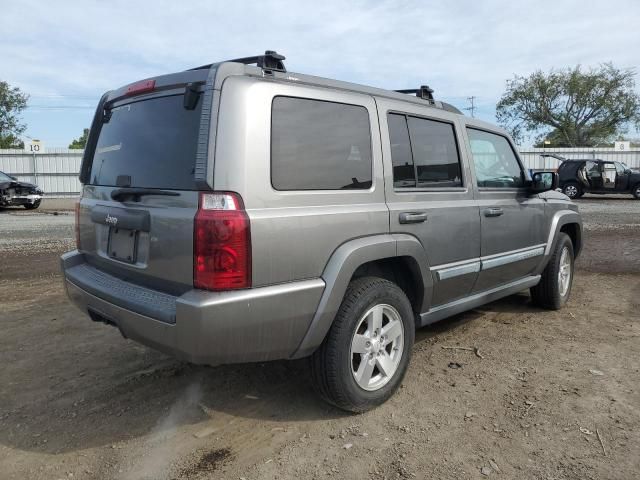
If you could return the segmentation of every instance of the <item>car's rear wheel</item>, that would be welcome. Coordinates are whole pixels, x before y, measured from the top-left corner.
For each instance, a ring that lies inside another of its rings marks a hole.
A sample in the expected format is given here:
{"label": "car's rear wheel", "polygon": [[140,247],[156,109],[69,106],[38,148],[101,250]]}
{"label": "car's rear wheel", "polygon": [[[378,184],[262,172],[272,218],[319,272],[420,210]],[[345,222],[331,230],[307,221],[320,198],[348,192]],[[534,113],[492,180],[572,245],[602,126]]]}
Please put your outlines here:
{"label": "car's rear wheel", "polygon": [[640,184],[638,184],[633,188],[632,192],[634,196],[636,199],[640,199]]}
{"label": "car's rear wheel", "polygon": [[539,284],[530,289],[533,303],[544,308],[555,310],[562,308],[569,298],[572,286],[574,266],[574,251],[572,242],[570,238],[567,234],[560,231],[556,245],[547,265],[542,274]]}
{"label": "car's rear wheel", "polygon": [[30,203],[24,204],[25,209],[30,210],[36,209],[40,206],[41,202],[42,201],[38,200],[33,203]]}
{"label": "car's rear wheel", "polygon": [[570,182],[565,184],[563,188],[563,193],[569,197],[569,198],[574,199],[578,198],[582,196],[583,192],[579,184],[575,182]]}
{"label": "car's rear wheel", "polygon": [[383,403],[394,393],[401,383],[410,360],[415,334],[414,314],[407,296],[396,284],[377,277],[365,277],[353,281],[349,286],[335,320],[322,345],[311,357],[311,370],[315,388],[326,401],[344,410],[355,412],[363,412]]}

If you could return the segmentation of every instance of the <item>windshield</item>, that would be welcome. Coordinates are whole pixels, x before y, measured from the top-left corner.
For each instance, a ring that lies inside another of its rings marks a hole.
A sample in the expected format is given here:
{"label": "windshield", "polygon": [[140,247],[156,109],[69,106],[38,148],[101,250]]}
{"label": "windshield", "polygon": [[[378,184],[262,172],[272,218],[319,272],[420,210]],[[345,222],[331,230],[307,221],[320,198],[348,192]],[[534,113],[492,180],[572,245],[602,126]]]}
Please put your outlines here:
{"label": "windshield", "polygon": [[9,176],[5,174],[2,172],[0,172],[0,182],[10,182],[14,180]]}
{"label": "windshield", "polygon": [[183,104],[184,95],[171,95],[122,105],[107,111],[108,120],[102,125],[93,160],[88,184],[106,186],[156,188],[183,190],[197,190],[194,177],[195,163],[202,101],[198,101],[194,109],[186,109]]}

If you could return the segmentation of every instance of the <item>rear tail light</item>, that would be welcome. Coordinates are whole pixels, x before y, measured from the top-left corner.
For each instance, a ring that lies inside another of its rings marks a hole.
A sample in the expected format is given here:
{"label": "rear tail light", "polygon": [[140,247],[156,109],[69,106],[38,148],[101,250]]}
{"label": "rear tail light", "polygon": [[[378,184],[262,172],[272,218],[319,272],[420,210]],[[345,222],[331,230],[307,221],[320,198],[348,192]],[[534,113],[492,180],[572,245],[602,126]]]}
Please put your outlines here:
{"label": "rear tail light", "polygon": [[79,197],[76,201],[75,206],[75,231],[76,247],[79,251],[80,247],[80,201]]}
{"label": "rear tail light", "polygon": [[237,194],[228,192],[214,193],[201,192],[199,202],[199,208],[194,221],[194,288],[217,291],[247,288],[251,287],[251,259],[250,228],[249,219],[245,211],[241,197]]}

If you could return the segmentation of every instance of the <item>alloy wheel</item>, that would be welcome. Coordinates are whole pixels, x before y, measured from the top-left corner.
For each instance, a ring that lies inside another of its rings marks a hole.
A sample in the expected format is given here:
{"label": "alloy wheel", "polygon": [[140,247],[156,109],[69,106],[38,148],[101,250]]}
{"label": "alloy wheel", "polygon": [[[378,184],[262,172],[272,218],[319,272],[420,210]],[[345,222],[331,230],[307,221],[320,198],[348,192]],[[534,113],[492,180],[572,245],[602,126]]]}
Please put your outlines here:
{"label": "alloy wheel", "polygon": [[565,193],[567,196],[571,198],[575,198],[576,197],[578,193],[578,188],[573,185],[569,185],[565,187]]}
{"label": "alloy wheel", "polygon": [[568,247],[564,247],[562,251],[560,259],[560,263],[558,273],[558,285],[560,294],[563,298],[567,295],[571,282],[571,276],[572,272],[571,267],[571,258]]}
{"label": "alloy wheel", "polygon": [[404,346],[404,326],[398,311],[392,306],[385,304],[380,304],[372,307],[361,317],[355,330],[351,344],[350,357],[352,374],[358,386],[367,391],[376,391],[388,383],[396,372],[402,358]]}

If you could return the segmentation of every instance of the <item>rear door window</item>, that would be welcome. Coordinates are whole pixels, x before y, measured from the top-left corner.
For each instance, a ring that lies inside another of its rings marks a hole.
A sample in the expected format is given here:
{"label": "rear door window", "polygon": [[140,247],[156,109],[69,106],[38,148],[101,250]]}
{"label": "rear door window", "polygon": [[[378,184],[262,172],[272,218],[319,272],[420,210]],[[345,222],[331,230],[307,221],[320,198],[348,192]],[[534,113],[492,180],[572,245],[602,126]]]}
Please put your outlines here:
{"label": "rear door window", "polygon": [[462,177],[460,161],[453,124],[395,113],[391,113],[387,116],[393,168],[394,188],[421,187],[425,188],[440,187],[462,187]]}
{"label": "rear door window", "polygon": [[368,189],[372,184],[372,156],[369,114],[365,107],[324,101],[289,97],[275,97],[272,106],[271,147],[271,178],[273,187],[277,190],[313,190]]}
{"label": "rear door window", "polygon": [[183,95],[172,95],[124,104],[107,111],[108,121],[102,125],[92,163],[89,183],[93,185],[188,190],[197,190],[194,175],[197,145],[202,103],[200,98],[194,109],[185,109],[183,103]]}
{"label": "rear door window", "polygon": [[392,161],[394,188],[411,187],[416,187],[416,179],[414,163],[411,148],[409,133],[405,115],[395,114],[388,114],[388,123]]}
{"label": "rear door window", "polygon": [[417,182],[417,187],[462,187],[462,177],[460,163],[453,125],[448,123],[410,116],[407,120],[410,134],[414,162],[416,166]]}

